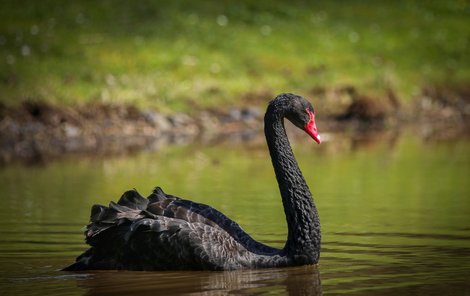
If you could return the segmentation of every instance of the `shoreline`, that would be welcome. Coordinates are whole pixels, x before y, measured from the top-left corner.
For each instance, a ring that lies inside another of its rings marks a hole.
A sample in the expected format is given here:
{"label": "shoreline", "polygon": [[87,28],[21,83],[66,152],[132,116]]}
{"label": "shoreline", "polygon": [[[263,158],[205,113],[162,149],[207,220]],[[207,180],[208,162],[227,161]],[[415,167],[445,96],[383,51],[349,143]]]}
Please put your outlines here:
{"label": "shoreline", "polygon": [[[141,150],[156,150],[159,146],[198,141],[208,143],[229,137],[235,137],[241,141],[248,140],[258,134],[262,134],[264,109],[251,104],[244,107],[231,107],[225,110],[200,110],[190,115],[185,113],[163,114],[151,109],[141,110],[133,106],[105,104],[92,104],[76,107],[61,107],[39,102],[26,101],[16,107],[0,106],[0,165],[17,161],[40,162],[70,154],[83,155],[91,154],[106,155],[125,154]],[[373,99],[358,95],[354,89],[343,89],[332,95],[323,90],[315,90],[313,95],[317,98],[316,103],[322,107],[317,119],[323,132],[336,132],[353,131],[357,133],[385,130],[410,125],[422,126],[423,133],[443,139],[470,135],[470,98],[464,95],[443,95],[439,92],[425,93],[406,107],[401,107],[391,93],[387,98]],[[349,104],[344,104],[344,93],[350,97]]]}

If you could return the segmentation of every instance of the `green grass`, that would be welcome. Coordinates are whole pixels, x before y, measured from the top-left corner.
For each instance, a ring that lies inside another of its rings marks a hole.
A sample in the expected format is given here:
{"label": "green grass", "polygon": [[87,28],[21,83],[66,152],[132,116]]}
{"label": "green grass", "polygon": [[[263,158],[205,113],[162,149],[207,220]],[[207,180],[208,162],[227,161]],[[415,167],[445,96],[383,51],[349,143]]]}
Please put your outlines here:
{"label": "green grass", "polygon": [[343,85],[352,85],[367,93],[381,93],[386,87],[393,88],[405,101],[427,84],[451,86],[468,85],[470,81],[470,10],[468,1],[414,1],[410,0],[386,1],[248,1],[70,1],[26,1],[2,1],[0,12],[0,101],[11,104],[27,99],[42,100],[59,104],[81,104],[92,101],[122,102],[155,107],[168,111],[185,110],[194,103],[203,106],[218,106],[222,104],[235,104],[243,94],[250,92],[269,91],[273,93],[289,91],[307,94],[314,86],[335,87]]}

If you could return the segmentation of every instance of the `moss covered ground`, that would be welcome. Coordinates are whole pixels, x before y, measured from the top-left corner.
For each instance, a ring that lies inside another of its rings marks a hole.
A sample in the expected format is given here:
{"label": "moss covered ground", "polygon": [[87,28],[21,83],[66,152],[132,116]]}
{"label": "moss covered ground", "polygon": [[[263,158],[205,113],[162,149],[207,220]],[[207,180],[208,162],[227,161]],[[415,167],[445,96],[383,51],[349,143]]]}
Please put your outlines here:
{"label": "moss covered ground", "polygon": [[163,111],[186,111],[193,106],[209,107],[238,104],[239,100],[249,93],[275,93],[289,91],[307,95],[313,88],[351,86],[370,94],[381,94],[387,89],[393,89],[403,101],[409,100],[426,86],[460,87],[470,84],[470,6],[467,0],[446,1],[442,0],[415,1],[411,0],[383,1],[298,1],[245,0],[235,1],[37,1],[33,0],[19,1],[2,0],[0,7],[0,102],[10,105],[26,100],[38,100],[60,105],[74,105],[92,102],[127,103],[145,107],[153,107]]}

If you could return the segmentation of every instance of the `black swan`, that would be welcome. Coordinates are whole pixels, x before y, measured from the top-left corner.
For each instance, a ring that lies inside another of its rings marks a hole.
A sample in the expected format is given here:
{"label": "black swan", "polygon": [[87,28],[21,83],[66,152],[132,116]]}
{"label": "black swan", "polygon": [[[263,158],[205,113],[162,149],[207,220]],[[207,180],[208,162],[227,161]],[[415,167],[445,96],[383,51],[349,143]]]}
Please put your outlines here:
{"label": "black swan", "polygon": [[278,249],[270,247],[254,240],[236,223],[212,207],[173,196],[165,193],[158,187],[146,199],[134,190],[125,192],[117,203],[111,202],[108,207],[94,204],[91,211],[91,221],[85,229],[86,242],[92,247],[76,258],[76,262],[64,269],[68,271],[111,269],[144,270],[225,270],[295,266],[317,263],[319,259],[321,238],[319,217],[309,189],[295,159],[285,131],[283,118],[286,118],[309,135],[319,144],[320,138],[315,123],[313,106],[302,97],[292,94],[281,94],[270,102],[264,118],[265,134],[282,199],[288,227],[288,236],[284,249]]}

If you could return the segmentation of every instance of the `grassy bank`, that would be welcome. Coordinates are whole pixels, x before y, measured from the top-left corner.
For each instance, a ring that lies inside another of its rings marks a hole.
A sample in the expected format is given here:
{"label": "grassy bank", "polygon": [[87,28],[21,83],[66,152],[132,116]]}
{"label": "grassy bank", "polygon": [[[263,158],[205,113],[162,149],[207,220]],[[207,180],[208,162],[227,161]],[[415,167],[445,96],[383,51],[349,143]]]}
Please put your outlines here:
{"label": "grassy bank", "polygon": [[470,41],[469,2],[465,0],[447,1],[310,1],[178,1],[70,1],[25,1],[2,1],[0,12],[0,101],[10,105],[25,99],[42,100],[59,104],[80,104],[92,101],[122,102],[155,107],[165,111],[186,109],[194,104],[207,107],[225,103],[234,104],[247,92],[272,92],[291,91],[306,94],[313,88],[320,86],[331,87],[349,85],[371,94],[381,93],[386,88],[393,88],[402,100],[406,100],[426,85],[460,86],[470,84],[470,58],[468,54]]}

